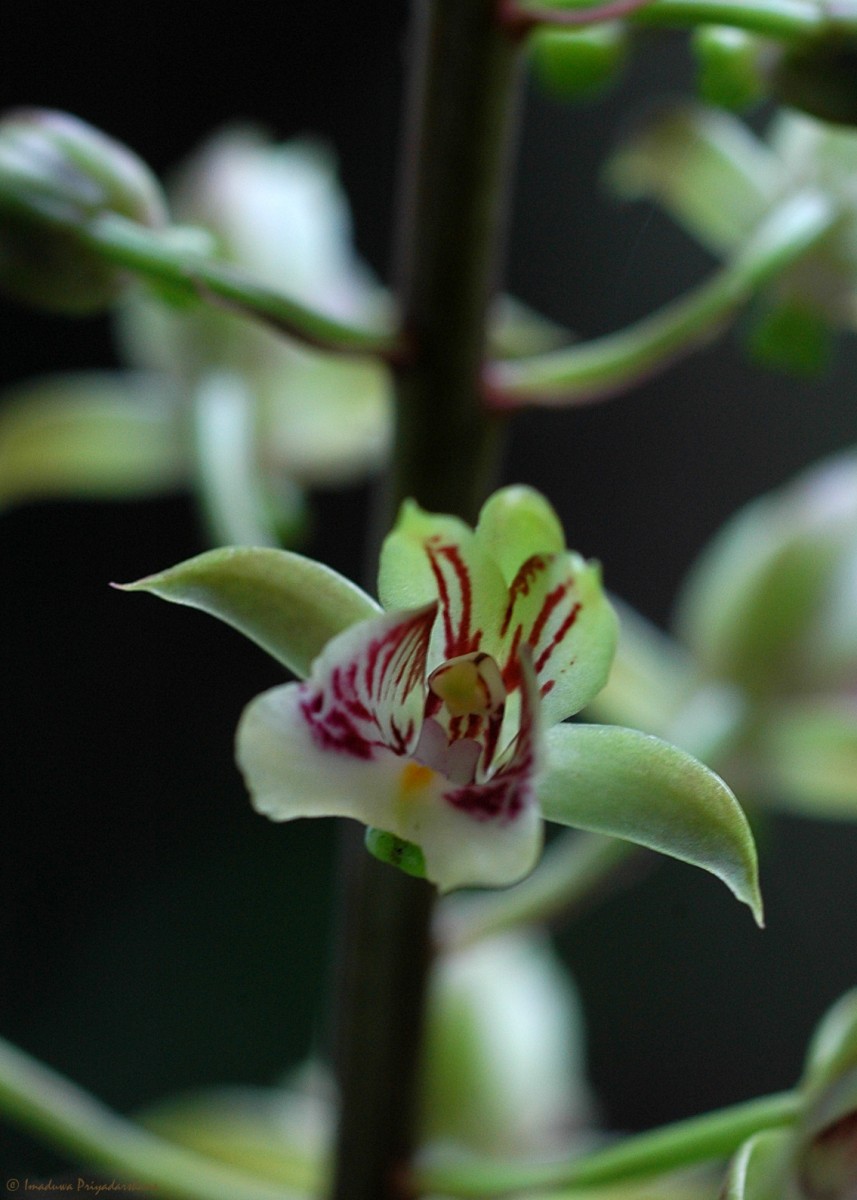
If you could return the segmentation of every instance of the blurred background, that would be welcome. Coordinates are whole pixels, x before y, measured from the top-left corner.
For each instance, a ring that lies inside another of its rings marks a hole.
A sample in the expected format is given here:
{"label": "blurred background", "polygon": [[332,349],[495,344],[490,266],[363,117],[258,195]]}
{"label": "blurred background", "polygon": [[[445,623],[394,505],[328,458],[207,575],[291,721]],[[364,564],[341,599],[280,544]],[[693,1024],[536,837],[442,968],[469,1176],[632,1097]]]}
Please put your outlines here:
{"label": "blurred background", "polygon": [[[1,515],[3,774],[0,838],[0,1031],[125,1112],[181,1089],[222,1082],[272,1083],[324,1038],[322,995],[328,970],[336,836],[326,822],[274,826],[252,814],[231,756],[234,722],[247,699],[280,679],[276,665],[243,639],[208,618],[107,587],[173,563],[206,547],[191,503],[178,497],[154,502],[33,504]],[[857,981],[856,829],[778,817],[760,831],[768,929],[761,934],[722,886],[690,869],[667,863],[627,893],[608,900],[558,939],[581,990],[588,1022],[590,1072],[608,1126],[633,1130],[792,1085],[799,1072],[806,1037],[828,1003]],[[5,14],[0,79],[2,106],[37,105],[69,110],[132,146],[159,174],[170,169],[215,128],[236,117],[259,122],[279,138],[315,132],[334,147],[353,208],[358,249],[382,277],[388,277],[407,6],[387,0],[364,5],[304,0],[250,11],[179,7],[171,24],[157,24],[147,6],[94,6],[33,0]],[[539,486],[560,510],[572,546],[603,561],[608,586],[658,622],[666,621],[677,584],[706,538],[740,505],[825,453],[857,441],[853,344],[843,340],[825,377],[807,382],[763,372],[747,363],[735,337],[729,336],[630,395],[589,411],[525,414],[517,418],[503,477]],[[699,280],[712,264],[695,244],[647,206],[619,207],[599,191],[599,166],[627,119],[651,101],[692,89],[692,70],[683,38],[664,34],[640,40],[621,86],[597,103],[565,107],[529,89],[523,122],[506,283],[517,296],[585,337],[620,327]],[[51,370],[108,365],[116,360],[107,320],[52,318],[5,302],[0,309],[0,367],[5,385]],[[317,495],[311,553],[358,577],[368,488]],[[62,1160],[0,1124],[0,1165],[30,1172],[57,1170]]]}

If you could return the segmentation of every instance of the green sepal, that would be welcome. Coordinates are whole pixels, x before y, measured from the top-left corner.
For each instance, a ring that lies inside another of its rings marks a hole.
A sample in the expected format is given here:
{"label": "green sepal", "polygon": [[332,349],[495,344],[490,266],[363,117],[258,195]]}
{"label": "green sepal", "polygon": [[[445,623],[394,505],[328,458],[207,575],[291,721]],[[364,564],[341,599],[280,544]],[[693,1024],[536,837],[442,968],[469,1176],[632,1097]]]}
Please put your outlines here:
{"label": "green sepal", "polygon": [[805,1091],[816,1094],[831,1085],[847,1071],[857,1067],[857,989],[852,989],[843,995],[826,1013],[814,1032],[807,1051],[802,1083]]}
{"label": "green sepal", "polygon": [[710,871],[729,887],[736,897],[750,907],[758,924],[762,925],[762,904],[758,881],[757,854],[748,822],[732,792],[719,777],[687,753],[655,737],[620,727],[564,724],[547,732],[547,765],[537,788],[543,813],[549,820],[628,840]]}
{"label": "green sepal", "polygon": [[766,44],[755,35],[731,26],[711,26],[697,28],[692,38],[692,46],[697,62],[697,86],[701,98],[705,103],[732,110],[742,110],[758,102],[765,95],[766,83],[760,66]]}
{"label": "green sepal", "polygon": [[857,460],[845,454],[805,473],[784,489],[759,498],[737,513],[717,534],[688,575],[678,600],[675,627],[704,670],[714,677],[736,683],[753,696],[794,690],[796,686],[826,686],[842,667],[847,649],[857,649],[853,633],[853,604],[846,609],[847,619],[832,611],[851,595],[847,583],[840,580],[841,568],[853,544],[857,502]]}
{"label": "green sepal", "polygon": [[787,1169],[792,1134],[782,1130],[768,1130],[757,1134],[747,1140],[736,1153],[730,1164],[721,1193],[722,1200],[785,1200],[793,1194],[785,1190]]}
{"label": "green sepal", "polygon": [[422,879],[426,878],[426,867],[424,855],[420,847],[389,832],[367,826],[364,837],[365,848],[377,859],[402,871],[406,874]]}
{"label": "green sepal", "polygon": [[36,499],[57,498],[122,498],[160,494],[186,484],[189,471],[175,391],[169,379],[153,373],[94,372],[49,376],[20,385],[6,393],[0,412],[0,507]]}
{"label": "green sepal", "polygon": [[122,587],[124,591],[148,591],[164,599],[209,613],[240,631],[299,677],[307,677],[312,663],[327,642],[353,624],[378,615],[380,609],[370,597],[350,581],[324,565],[292,552],[268,548],[227,547],[206,553]]}
{"label": "green sepal", "polygon": [[759,774],[765,781],[772,803],[812,818],[857,819],[857,704],[845,697],[823,698],[811,697],[791,703],[773,706],[753,738],[752,751]]}
{"label": "green sepal", "polygon": [[602,23],[579,29],[544,28],[534,33],[530,42],[531,60],[535,76],[545,91],[561,100],[574,101],[597,96],[617,80],[627,55],[628,34],[623,22]]}
{"label": "green sepal", "polygon": [[750,328],[746,343],[753,357],[763,365],[801,376],[817,376],[829,365],[832,354],[833,337],[829,322],[817,308],[797,298],[787,298],[777,302],[760,305],[761,310]]}
{"label": "green sepal", "polygon": [[718,110],[689,105],[666,107],[637,128],[607,163],[606,181],[622,198],[655,200],[693,236],[717,255],[732,253],[750,237],[778,197],[782,171],[774,155],[735,118]]}

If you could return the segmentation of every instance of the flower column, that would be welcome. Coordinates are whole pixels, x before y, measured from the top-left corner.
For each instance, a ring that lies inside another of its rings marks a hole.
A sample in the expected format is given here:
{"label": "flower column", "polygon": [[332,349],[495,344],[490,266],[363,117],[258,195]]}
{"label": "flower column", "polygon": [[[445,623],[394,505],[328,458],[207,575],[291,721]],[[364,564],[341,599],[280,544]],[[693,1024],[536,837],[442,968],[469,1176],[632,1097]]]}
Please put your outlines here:
{"label": "flower column", "polygon": [[[473,519],[493,480],[500,440],[499,418],[488,419],[482,407],[481,382],[486,326],[504,217],[507,173],[517,99],[517,50],[495,20],[495,0],[415,0],[397,254],[399,306],[410,353],[397,369],[397,423],[394,464],[382,502],[380,527],[387,528],[400,500],[409,495],[426,507]],[[378,863],[352,842],[361,839],[350,830],[346,889],[335,1051],[341,1106],[333,1200],[392,1200],[403,1195],[399,1174],[411,1147],[416,1075],[429,947],[429,923],[433,892],[429,885]]]}

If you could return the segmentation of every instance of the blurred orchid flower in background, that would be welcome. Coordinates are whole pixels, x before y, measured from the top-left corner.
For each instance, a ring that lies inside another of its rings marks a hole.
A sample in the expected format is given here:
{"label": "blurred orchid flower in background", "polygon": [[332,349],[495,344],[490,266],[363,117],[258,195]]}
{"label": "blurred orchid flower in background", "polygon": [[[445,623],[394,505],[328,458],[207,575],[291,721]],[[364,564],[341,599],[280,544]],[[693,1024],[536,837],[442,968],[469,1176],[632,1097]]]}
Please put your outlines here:
{"label": "blurred orchid flower in background", "polygon": [[[55,376],[23,384],[9,394],[0,413],[0,504],[47,496],[129,496],[193,486],[201,497],[216,541],[270,542],[294,536],[301,528],[303,487],[348,484],[374,471],[386,458],[390,434],[390,402],[386,368],[373,359],[331,356],[305,349],[240,317],[137,286],[126,293],[116,313],[121,356],[132,370]],[[387,301],[352,248],[350,215],[330,156],[319,144],[299,141],[277,146],[256,131],[235,128],[213,136],[179,172],[168,192],[173,211],[187,225],[170,232],[330,315],[378,319]]]}
{"label": "blurred orchid flower in background", "polygon": [[793,371],[814,371],[826,363],[832,330],[857,330],[857,192],[854,182],[857,165],[857,131],[832,126],[787,108],[776,113],[763,140],[737,118],[716,109],[686,104],[660,108],[638,126],[610,158],[606,173],[608,184],[625,199],[652,199],[717,258],[730,259],[738,253],[774,209],[802,194],[809,203],[820,194],[837,206],[840,218],[818,246],[781,271],[758,300],[749,346],[764,362]]}
{"label": "blurred orchid flower in background", "polygon": [[677,742],[723,773],[744,799],[790,809],[817,817],[857,817],[857,453],[849,451],[809,468],[785,486],[750,503],[725,524],[694,564],[678,597],[672,638],[621,604],[621,631],[614,670],[608,684],[588,710],[590,717],[629,724]]}

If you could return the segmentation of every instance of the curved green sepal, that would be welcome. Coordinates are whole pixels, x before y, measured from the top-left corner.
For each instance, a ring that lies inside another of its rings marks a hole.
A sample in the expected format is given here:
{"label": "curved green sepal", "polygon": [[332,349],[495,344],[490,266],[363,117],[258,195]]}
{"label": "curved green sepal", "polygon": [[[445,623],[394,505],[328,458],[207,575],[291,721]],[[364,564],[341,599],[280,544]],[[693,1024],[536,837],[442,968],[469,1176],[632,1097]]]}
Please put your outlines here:
{"label": "curved green sepal", "polygon": [[737,1152],[730,1165],[721,1194],[724,1200],[784,1200],[783,1185],[791,1138],[790,1133],[782,1130],[766,1130],[748,1139]]}
{"label": "curved green sepal", "polygon": [[184,484],[188,473],[187,454],[182,442],[177,399],[169,380],[153,373],[90,372],[40,378],[7,392],[0,413],[0,507],[35,499],[62,497],[127,497],[159,494]]}
{"label": "curved green sepal", "polygon": [[547,767],[538,788],[543,815],[550,820],[632,841],[707,870],[722,880],[739,899],[750,907],[758,924],[762,925],[762,903],[759,889],[756,851],[750,827],[732,792],[719,777],[687,753],[655,737],[619,727],[585,725],[560,725],[547,732]]}
{"label": "curved green sepal", "polygon": [[301,678],[308,675],[312,662],[330,639],[357,622],[377,615],[380,609],[370,597],[350,581],[324,565],[290,552],[267,548],[228,547],[206,553],[122,587],[126,591],[148,591],[166,600],[205,611],[239,630]]}
{"label": "curved green sepal", "polygon": [[365,832],[364,841],[367,850],[380,861],[397,868],[407,874],[419,878],[426,878],[426,867],[424,855],[420,847],[393,834],[373,827],[368,827]]}
{"label": "curved green sepal", "polygon": [[751,236],[776,199],[781,169],[770,150],[732,117],[718,110],[689,105],[667,107],[637,128],[607,163],[607,183],[624,199],[656,199],[678,223],[716,254],[732,253]]}
{"label": "curved green sepal", "polygon": [[857,704],[846,698],[809,698],[770,708],[767,718],[754,737],[752,750],[775,805],[815,818],[857,820]]}
{"label": "curved green sepal", "polygon": [[825,1088],[837,1080],[843,1073],[857,1066],[857,988],[846,993],[829,1009],[816,1029],[808,1048],[802,1086],[814,1090]]}
{"label": "curved green sepal", "polygon": [[476,529],[476,536],[498,564],[507,584],[513,580],[522,563],[535,554],[556,554],[565,552],[565,535],[559,518],[547,499],[534,489],[524,485],[512,485],[501,489],[492,494],[481,508]]}
{"label": "curved green sepal", "polygon": [[846,582],[842,614],[824,611],[824,606],[836,602],[837,573],[850,550],[857,513],[857,458],[844,454],[804,473],[786,487],[757,499],[736,514],[713,539],[688,576],[678,601],[676,626],[680,635],[709,674],[733,681],[755,695],[801,685],[828,685],[826,676],[847,661],[845,654],[853,640],[853,605]]}

